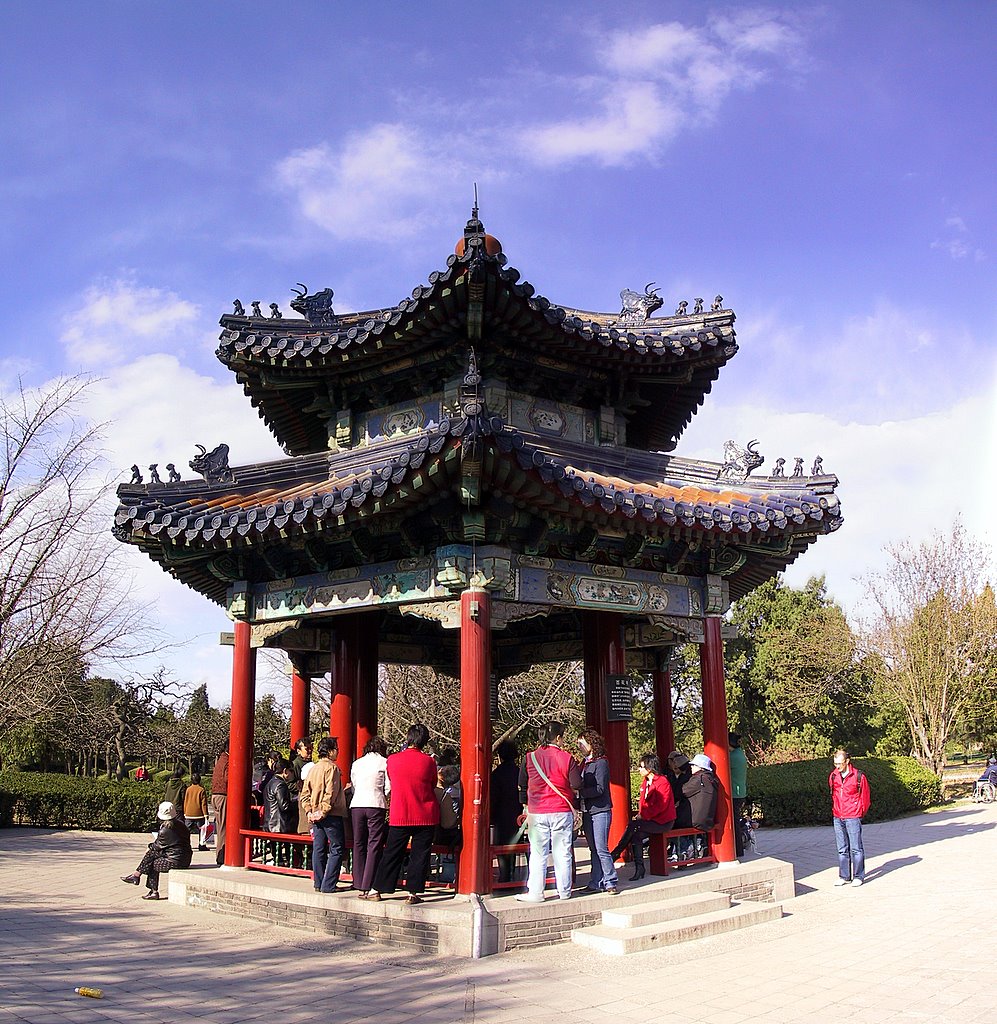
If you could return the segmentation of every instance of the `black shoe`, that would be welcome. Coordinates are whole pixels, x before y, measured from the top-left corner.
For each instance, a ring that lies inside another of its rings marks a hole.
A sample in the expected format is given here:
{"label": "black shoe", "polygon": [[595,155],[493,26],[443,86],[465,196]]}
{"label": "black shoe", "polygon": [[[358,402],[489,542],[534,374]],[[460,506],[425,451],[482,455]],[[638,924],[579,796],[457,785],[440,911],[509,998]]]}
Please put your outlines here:
{"label": "black shoe", "polygon": [[140,884],[141,876],[136,873],[133,873],[126,876],[120,876],[122,881],[131,884],[138,885]]}
{"label": "black shoe", "polygon": [[643,878],[646,873],[644,865],[642,863],[635,866],[634,874],[631,877],[631,881],[635,881]]}

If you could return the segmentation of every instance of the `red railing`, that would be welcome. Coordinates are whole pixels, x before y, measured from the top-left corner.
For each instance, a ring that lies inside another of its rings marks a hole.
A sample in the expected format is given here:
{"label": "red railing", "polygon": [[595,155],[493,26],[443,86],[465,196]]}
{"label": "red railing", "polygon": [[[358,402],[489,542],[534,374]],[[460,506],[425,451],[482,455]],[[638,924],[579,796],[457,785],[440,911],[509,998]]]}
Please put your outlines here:
{"label": "red railing", "polygon": [[[240,833],[244,842],[245,862],[246,869],[263,871],[290,876],[311,877],[312,836],[307,834],[287,834],[244,828]],[[433,845],[431,853],[441,859],[441,864],[450,863],[444,858],[453,858],[454,878],[450,881],[431,877],[427,881],[427,888],[456,889],[456,875],[460,852],[446,845]],[[353,882],[352,872],[344,868],[340,875],[340,881]],[[344,860],[345,865],[350,861],[351,847],[347,844]]]}

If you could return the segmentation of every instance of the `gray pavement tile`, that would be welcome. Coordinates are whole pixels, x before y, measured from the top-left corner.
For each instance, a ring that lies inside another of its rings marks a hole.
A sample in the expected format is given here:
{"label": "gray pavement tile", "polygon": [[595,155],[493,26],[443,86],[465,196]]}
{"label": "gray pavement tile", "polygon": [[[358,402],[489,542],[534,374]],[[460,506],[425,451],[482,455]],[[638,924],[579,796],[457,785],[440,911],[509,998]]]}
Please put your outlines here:
{"label": "gray pavement tile", "polygon": [[[286,1024],[316,1019],[309,982],[321,978],[325,994],[321,1024],[358,1024],[358,1003],[373,1022],[468,1023],[464,998],[468,981],[474,986],[474,1024],[540,1022],[568,1013],[575,1024],[656,1020],[666,1024],[816,1023],[911,1024],[992,1020],[997,988],[988,966],[976,967],[951,936],[989,934],[997,907],[997,883],[975,869],[990,853],[997,822],[997,807],[975,808],[967,805],[867,828],[868,863],[875,882],[857,891],[834,889],[834,843],[829,827],[762,832],[763,853],[794,861],[800,893],[781,922],[618,960],[565,944],[478,962],[447,961],[291,931],[167,904],[145,905],[116,880],[148,841],[143,837],[5,829],[0,874],[0,1024],[131,1023],[255,1024],[275,1006]],[[868,998],[841,999],[840,976],[860,972]],[[105,986],[109,998],[86,1005],[70,993],[80,982]],[[147,950],[183,949],[183,955],[157,959],[157,976],[149,976]],[[75,893],[64,879],[67,857],[86,884]],[[595,1000],[586,981],[602,974],[611,978]],[[708,1004],[703,1001],[703,973],[711,978]],[[28,874],[18,867],[27,861],[37,866]],[[252,981],[253,1003],[245,1002]]]}

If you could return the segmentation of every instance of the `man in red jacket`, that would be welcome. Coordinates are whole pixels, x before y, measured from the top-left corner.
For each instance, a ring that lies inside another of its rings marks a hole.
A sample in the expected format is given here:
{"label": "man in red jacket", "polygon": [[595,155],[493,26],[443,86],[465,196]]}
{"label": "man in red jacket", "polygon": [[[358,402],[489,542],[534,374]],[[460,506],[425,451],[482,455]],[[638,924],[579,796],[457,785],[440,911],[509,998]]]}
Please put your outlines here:
{"label": "man in red jacket", "polygon": [[834,886],[852,885],[857,887],[863,885],[865,876],[865,861],[862,840],[862,819],[869,809],[871,799],[868,781],[864,773],[852,766],[847,752],[840,749],[834,753],[834,767],[829,777],[829,787],[831,792],[833,820],[839,860],[839,877]]}

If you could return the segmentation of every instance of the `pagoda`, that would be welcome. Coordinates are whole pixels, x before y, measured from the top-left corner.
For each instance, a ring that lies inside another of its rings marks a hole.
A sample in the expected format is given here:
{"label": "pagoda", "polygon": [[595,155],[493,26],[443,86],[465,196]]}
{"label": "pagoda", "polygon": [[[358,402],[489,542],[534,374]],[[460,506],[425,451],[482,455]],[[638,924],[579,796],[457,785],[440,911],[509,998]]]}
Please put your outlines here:
{"label": "pagoda", "polygon": [[[226,445],[203,451],[189,463],[202,479],[134,480],[119,487],[115,536],[142,549],[174,577],[225,608],[235,622],[228,829],[231,838],[247,827],[257,647],[281,647],[292,660],[292,740],[308,733],[309,680],[332,673],[331,733],[338,736],[343,774],[377,728],[378,663],[423,663],[461,678],[461,768],[465,799],[459,891],[491,892],[488,808],[492,698],[505,677],[546,661],[582,659],[587,723],[607,737],[616,842],[630,816],[627,671],[653,672],[658,750],[673,749],[668,659],[673,645],[691,640],[702,645],[704,742],[722,783],[720,861],[734,861],[721,622],[730,603],[786,567],[814,541],[842,524],[835,479],[815,460],[808,475],[800,458],[788,476],[781,458],[767,477],[755,444],[725,444],[722,460],[707,462],[673,455],[682,432],[737,348],[733,314],[720,299],[679,303],[674,315],[654,315],[665,305],[655,288],[623,289],[619,312],[599,313],[555,305],[512,269],[475,209],[445,267],[395,306],[358,313],[335,313],[332,289],[311,293],[301,284],[288,317],[273,303],[267,316],[256,302],[223,316],[218,354],[289,456],[279,461],[230,467]],[[225,863],[244,867],[243,843],[228,841]]]}

